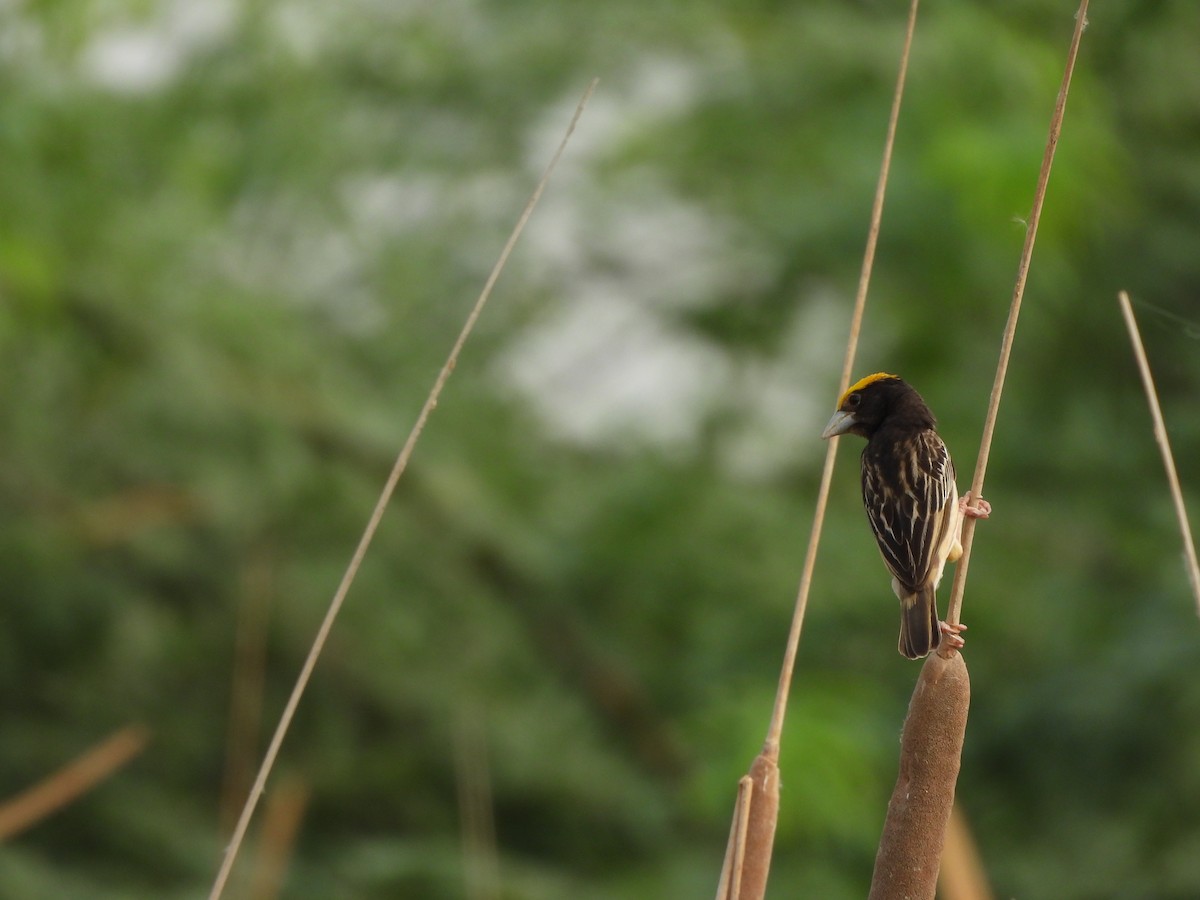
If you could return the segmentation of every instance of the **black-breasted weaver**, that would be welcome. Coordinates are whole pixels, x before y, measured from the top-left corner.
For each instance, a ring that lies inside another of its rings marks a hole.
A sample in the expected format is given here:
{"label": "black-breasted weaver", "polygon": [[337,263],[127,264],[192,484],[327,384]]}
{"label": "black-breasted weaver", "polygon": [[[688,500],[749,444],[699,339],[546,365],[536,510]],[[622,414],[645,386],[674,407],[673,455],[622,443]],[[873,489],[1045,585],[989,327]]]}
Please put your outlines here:
{"label": "black-breasted weaver", "polygon": [[912,660],[927,655],[945,634],[948,648],[962,648],[962,624],[948,625],[938,619],[935,592],[947,562],[957,562],[962,552],[959,538],[963,516],[987,518],[991,505],[981,499],[974,508],[958,496],[953,462],[941,437],[936,433],[936,419],[918,392],[896,375],[878,372],[855,382],[839,399],[837,410],[820,436],[825,439],[851,432],[868,439],[861,457],[862,494],[867,516],[892,579],[892,588],[903,605],[898,650]]}

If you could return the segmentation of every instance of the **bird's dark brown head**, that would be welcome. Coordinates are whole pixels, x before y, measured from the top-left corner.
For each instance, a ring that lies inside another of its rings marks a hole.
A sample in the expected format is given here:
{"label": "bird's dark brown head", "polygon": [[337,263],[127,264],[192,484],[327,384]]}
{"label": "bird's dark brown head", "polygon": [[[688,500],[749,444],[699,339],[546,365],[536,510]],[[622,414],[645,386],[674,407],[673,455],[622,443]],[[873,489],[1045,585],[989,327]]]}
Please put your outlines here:
{"label": "bird's dark brown head", "polygon": [[932,429],[937,424],[934,416],[918,393],[909,385],[897,376],[885,373],[875,373],[864,378],[849,387],[839,400],[837,410],[822,433],[822,439],[846,433],[853,433],[869,439],[884,423],[899,424],[903,422],[906,426]]}

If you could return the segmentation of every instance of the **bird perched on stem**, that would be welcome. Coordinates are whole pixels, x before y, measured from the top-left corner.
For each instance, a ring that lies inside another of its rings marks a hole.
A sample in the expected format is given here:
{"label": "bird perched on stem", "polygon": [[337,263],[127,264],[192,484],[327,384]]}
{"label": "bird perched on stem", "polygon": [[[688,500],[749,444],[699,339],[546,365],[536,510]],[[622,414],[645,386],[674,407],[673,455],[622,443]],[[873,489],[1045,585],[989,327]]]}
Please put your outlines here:
{"label": "bird perched on stem", "polygon": [[961,649],[963,625],[942,623],[937,616],[935,592],[947,562],[956,562],[963,553],[959,538],[963,517],[987,518],[991,505],[981,499],[975,507],[969,504],[969,495],[959,499],[953,462],[941,437],[936,433],[936,418],[916,390],[894,374],[874,373],[851,385],[839,400],[837,410],[820,436],[825,439],[851,432],[868,439],[861,457],[862,493],[867,516],[892,579],[892,587],[902,606],[898,651],[912,660],[923,657],[936,647],[943,633],[950,648]]}

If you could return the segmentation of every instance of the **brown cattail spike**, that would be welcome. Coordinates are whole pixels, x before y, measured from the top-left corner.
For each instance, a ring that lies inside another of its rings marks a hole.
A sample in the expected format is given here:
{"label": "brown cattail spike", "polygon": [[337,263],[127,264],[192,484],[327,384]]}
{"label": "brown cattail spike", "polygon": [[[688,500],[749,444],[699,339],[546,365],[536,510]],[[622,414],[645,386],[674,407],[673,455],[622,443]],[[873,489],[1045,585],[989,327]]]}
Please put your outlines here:
{"label": "brown cattail spike", "polygon": [[777,748],[768,744],[753,762],[747,775],[740,780],[734,820],[717,894],[717,900],[760,900],[764,897],[768,878],[779,805],[779,777]]}
{"label": "brown cattail spike", "polygon": [[946,658],[934,653],[927,658],[913,693],[902,734],[899,774],[889,805],[875,864],[869,900],[934,900],[939,866],[948,818],[952,808],[970,700],[969,675],[961,654],[955,653]]}

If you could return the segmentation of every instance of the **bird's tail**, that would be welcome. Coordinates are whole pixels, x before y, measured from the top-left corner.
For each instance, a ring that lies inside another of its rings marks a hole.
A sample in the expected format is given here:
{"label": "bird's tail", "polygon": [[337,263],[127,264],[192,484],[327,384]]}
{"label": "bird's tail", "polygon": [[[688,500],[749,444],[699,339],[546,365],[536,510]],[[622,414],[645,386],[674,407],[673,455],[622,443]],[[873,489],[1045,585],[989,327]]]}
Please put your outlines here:
{"label": "bird's tail", "polygon": [[925,587],[902,599],[902,614],[898,645],[899,652],[907,658],[918,659],[925,656],[936,647],[940,639],[940,629],[937,614],[935,592],[933,587]]}

